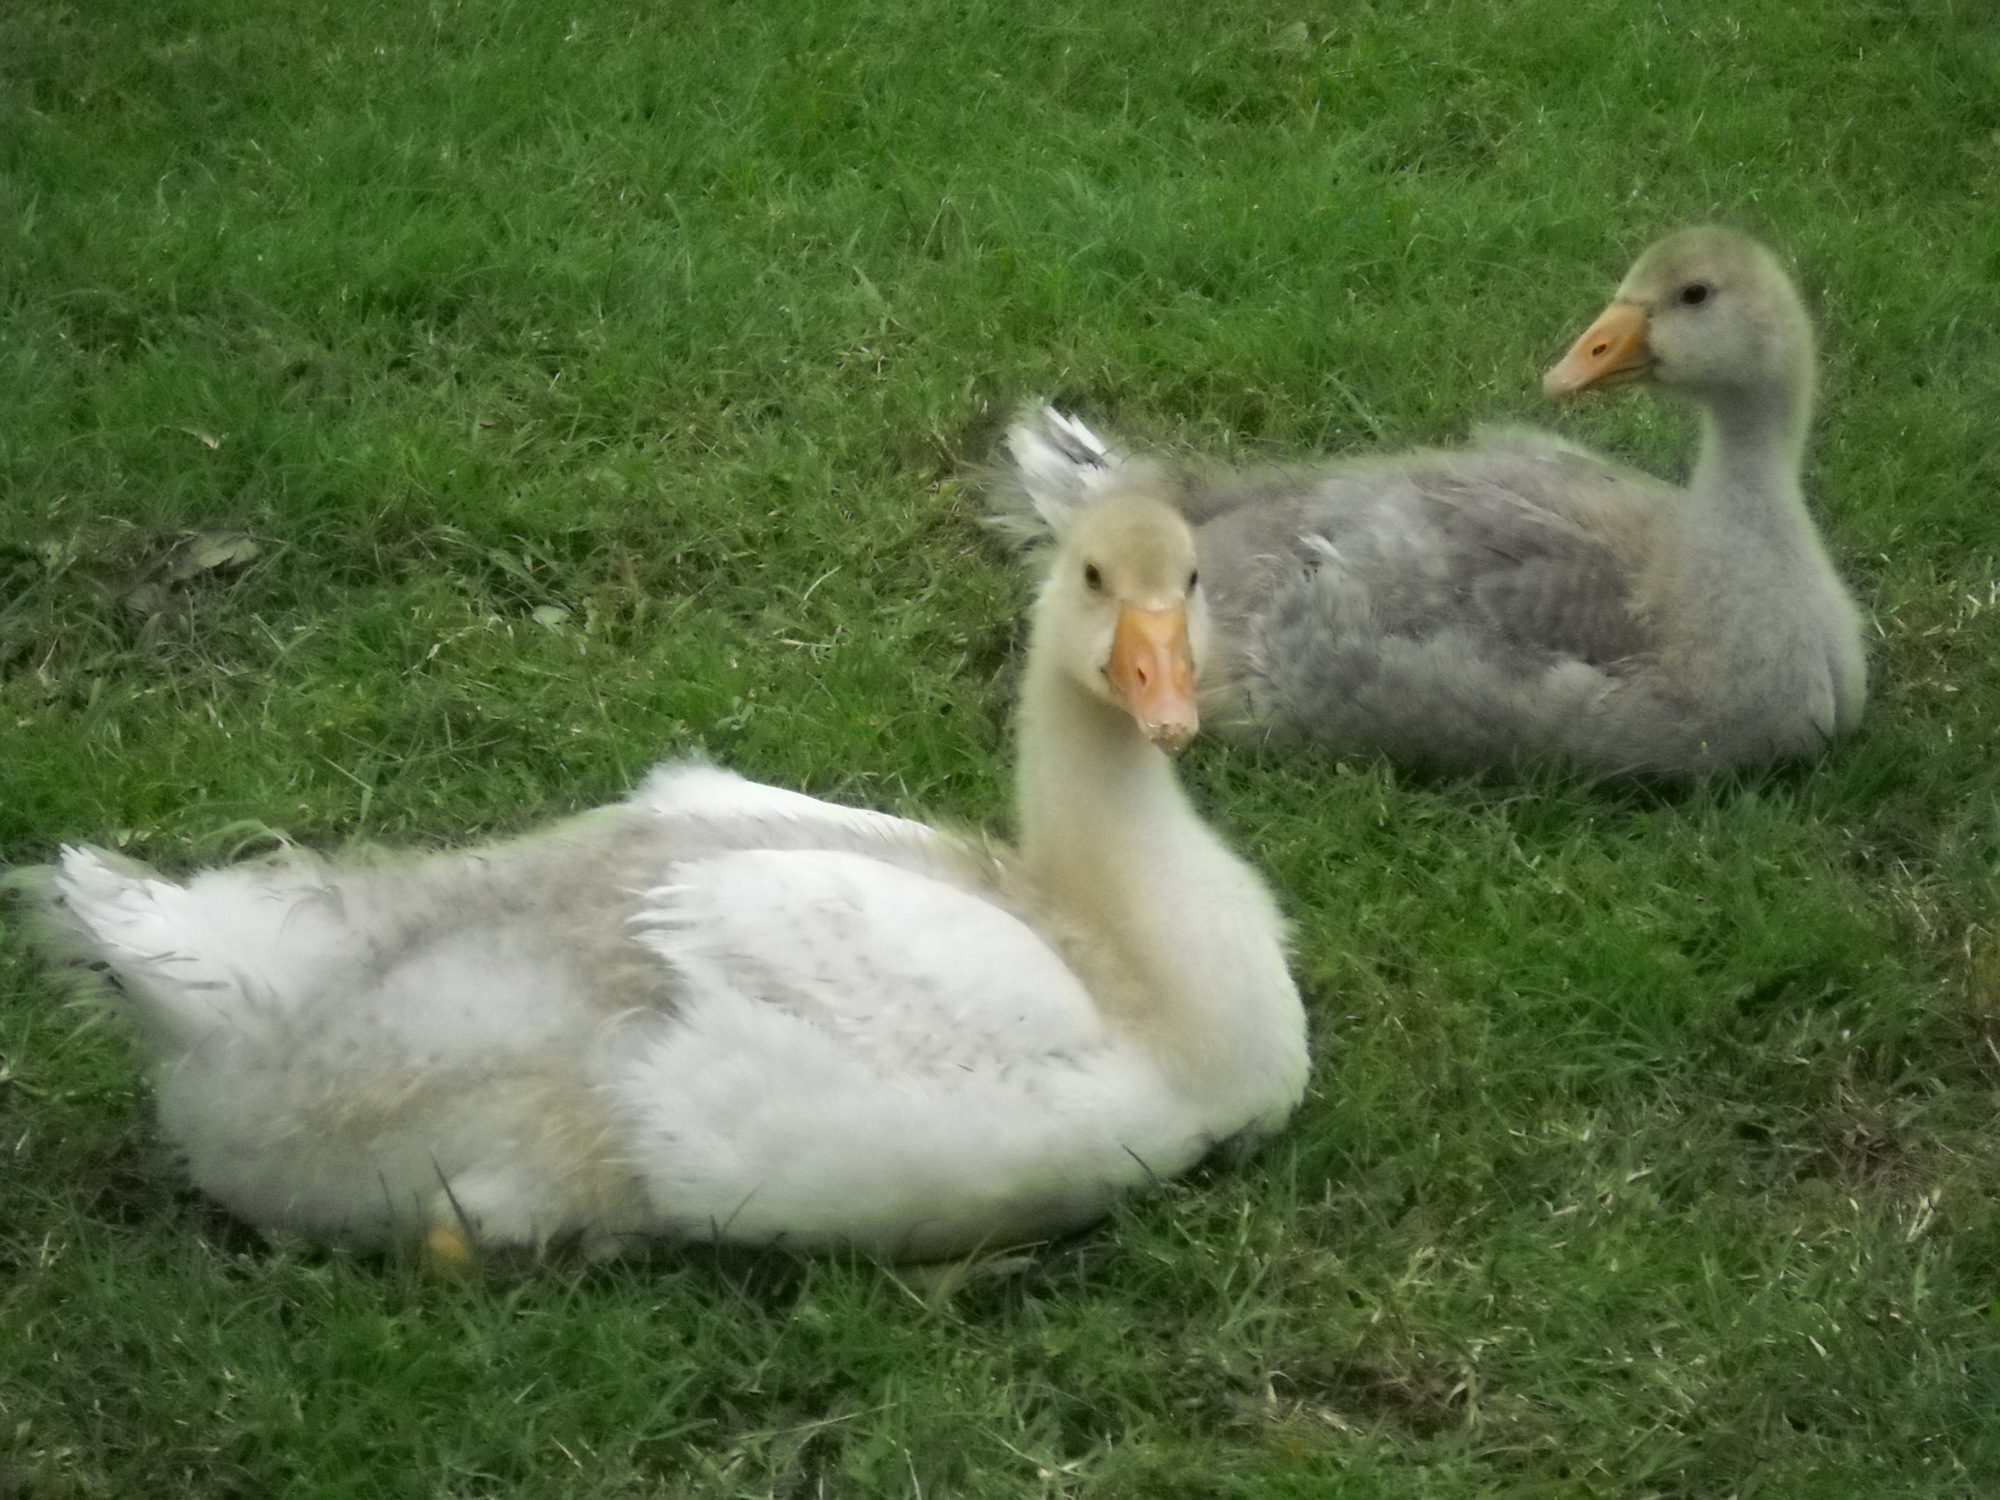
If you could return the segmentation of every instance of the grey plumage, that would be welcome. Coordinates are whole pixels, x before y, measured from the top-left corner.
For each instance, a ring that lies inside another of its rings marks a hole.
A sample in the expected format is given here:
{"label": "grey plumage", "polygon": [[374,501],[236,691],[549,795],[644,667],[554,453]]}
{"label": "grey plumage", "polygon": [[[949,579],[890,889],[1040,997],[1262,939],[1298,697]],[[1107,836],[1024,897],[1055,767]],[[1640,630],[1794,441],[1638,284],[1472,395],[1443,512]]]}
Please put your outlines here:
{"label": "grey plumage", "polygon": [[[1602,772],[1685,773],[1747,765],[1816,750],[1857,722],[1865,696],[1859,614],[1828,559],[1797,487],[1810,382],[1811,335],[1789,282],[1762,248],[1728,231],[1694,230],[1662,243],[1636,265],[1612,306],[1644,329],[1615,374],[1682,391],[1705,411],[1704,456],[1688,489],[1679,489],[1528,428],[1482,432],[1466,447],[1291,469],[1219,473],[1130,455],[1050,409],[1025,414],[1008,437],[1012,466],[996,488],[1014,533],[1106,494],[1133,487],[1165,494],[1197,525],[1201,566],[1225,652],[1220,705],[1251,730],[1451,768],[1555,757]],[[1562,393],[1612,376],[1570,368]],[[1588,335],[1576,347],[1605,362],[1605,338]],[[1699,283],[1700,303],[1676,300]]]}

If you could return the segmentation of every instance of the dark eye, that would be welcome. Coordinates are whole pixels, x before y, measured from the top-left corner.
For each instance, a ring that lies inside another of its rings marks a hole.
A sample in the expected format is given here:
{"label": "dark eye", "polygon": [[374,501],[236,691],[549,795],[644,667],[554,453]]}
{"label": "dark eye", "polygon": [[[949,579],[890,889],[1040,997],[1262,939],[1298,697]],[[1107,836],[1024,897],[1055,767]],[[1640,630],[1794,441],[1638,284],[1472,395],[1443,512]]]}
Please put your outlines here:
{"label": "dark eye", "polygon": [[1198,585],[1199,581],[1198,570],[1191,570],[1187,585],[1187,591],[1192,593]]}
{"label": "dark eye", "polygon": [[1086,563],[1083,572],[1084,580],[1088,588],[1095,592],[1101,590],[1103,580],[1099,568],[1093,563]]}
{"label": "dark eye", "polygon": [[1683,306],[1699,306],[1706,302],[1712,294],[1713,288],[1708,284],[1696,281],[1685,285],[1679,292],[1678,300]]}

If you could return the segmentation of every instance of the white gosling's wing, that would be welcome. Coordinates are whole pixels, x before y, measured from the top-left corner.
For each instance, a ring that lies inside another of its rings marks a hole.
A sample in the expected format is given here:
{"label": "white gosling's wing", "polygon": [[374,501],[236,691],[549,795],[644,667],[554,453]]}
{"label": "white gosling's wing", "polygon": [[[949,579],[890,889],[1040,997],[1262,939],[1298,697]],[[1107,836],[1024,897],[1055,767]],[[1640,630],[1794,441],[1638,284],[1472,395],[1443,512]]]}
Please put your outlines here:
{"label": "white gosling's wing", "polygon": [[803,794],[749,780],[736,773],[702,762],[673,762],[656,767],[631,797],[632,802],[665,816],[704,819],[784,820],[830,826],[845,831],[857,831],[936,839],[935,831],[915,821],[873,811],[826,802]]}
{"label": "white gosling's wing", "polygon": [[1059,955],[1018,916],[963,888],[850,851],[745,851],[675,866],[673,883],[648,893],[633,933],[681,977],[681,1002],[670,1020],[643,1023],[610,1070],[637,1132],[635,1159],[661,1214],[687,1232],[745,1241],[844,1242],[897,1253],[924,1248],[927,1222],[958,1226],[939,1249],[966,1248],[986,1233],[1002,1240],[1019,1225],[1089,1218],[1114,1189],[1182,1169],[1206,1144],[1181,1125],[1175,1101],[1156,1073],[1110,1039],[1091,996]]}

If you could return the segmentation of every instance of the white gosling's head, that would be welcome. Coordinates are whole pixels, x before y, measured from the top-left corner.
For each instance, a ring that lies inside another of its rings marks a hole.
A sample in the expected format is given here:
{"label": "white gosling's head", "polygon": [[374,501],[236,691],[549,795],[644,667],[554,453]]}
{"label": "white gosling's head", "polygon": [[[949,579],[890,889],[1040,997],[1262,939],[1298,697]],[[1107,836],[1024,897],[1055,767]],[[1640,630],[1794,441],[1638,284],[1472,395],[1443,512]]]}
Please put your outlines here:
{"label": "white gosling's head", "polygon": [[1634,263],[1610,304],[1543,379],[1546,394],[1563,398],[1588,388],[1646,380],[1706,401],[1777,391],[1802,397],[1810,387],[1813,344],[1810,322],[1794,285],[1771,252],[1749,236],[1727,228],[1709,226],[1686,229],[1654,244]]}
{"label": "white gosling's head", "polygon": [[1196,678],[1207,647],[1208,616],[1200,588],[1194,541],[1188,525],[1170,505],[1140,490],[1126,490],[1080,508],[1062,529],[1051,555],[1037,614],[1043,648],[1060,655],[1059,668],[1100,700],[1129,714],[1149,740],[1171,755],[1180,752],[1197,732]]}

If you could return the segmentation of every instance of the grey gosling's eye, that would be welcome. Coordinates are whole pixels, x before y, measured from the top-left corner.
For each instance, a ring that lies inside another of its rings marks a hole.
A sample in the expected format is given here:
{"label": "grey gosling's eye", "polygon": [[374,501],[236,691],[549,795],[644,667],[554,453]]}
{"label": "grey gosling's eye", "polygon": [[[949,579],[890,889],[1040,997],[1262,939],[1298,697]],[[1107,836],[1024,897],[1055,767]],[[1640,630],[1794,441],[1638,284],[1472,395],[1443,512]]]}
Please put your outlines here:
{"label": "grey gosling's eye", "polygon": [[1678,301],[1684,306],[1701,306],[1712,296],[1713,288],[1706,283],[1697,281],[1685,285],[1678,294]]}
{"label": "grey gosling's eye", "polygon": [[1088,588],[1095,592],[1102,589],[1102,576],[1098,567],[1093,563],[1086,563],[1083,572],[1084,580]]}

